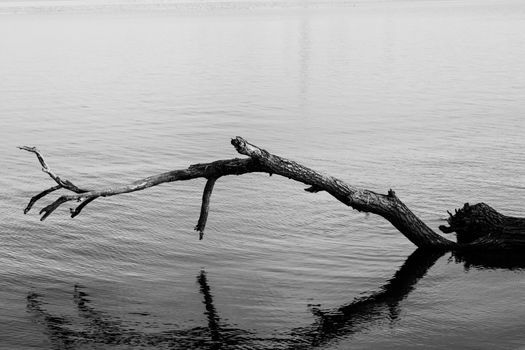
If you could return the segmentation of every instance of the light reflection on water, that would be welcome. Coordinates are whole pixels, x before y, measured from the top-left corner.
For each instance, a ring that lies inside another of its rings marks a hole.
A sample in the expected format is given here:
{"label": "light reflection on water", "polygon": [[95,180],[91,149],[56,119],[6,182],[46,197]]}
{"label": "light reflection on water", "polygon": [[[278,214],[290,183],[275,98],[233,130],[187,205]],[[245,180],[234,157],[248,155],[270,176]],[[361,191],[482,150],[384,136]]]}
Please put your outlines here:
{"label": "light reflection on water", "polygon": [[344,5],[325,3],[322,11],[267,5],[273,11],[210,11],[196,15],[174,11],[128,12],[38,13],[1,16],[0,59],[0,153],[3,161],[0,200],[2,221],[0,259],[1,343],[10,348],[96,348],[101,346],[202,347],[300,348],[310,343],[339,348],[390,348],[458,346],[485,348],[523,346],[523,270],[519,262],[503,264],[469,257],[410,255],[414,247],[381,218],[350,211],[326,194],[307,194],[300,185],[281,178],[253,174],[221,179],[216,183],[205,239],[200,242],[192,229],[197,220],[204,181],[161,185],[148,191],[95,201],[74,221],[62,209],[42,224],[35,213],[21,215],[29,198],[50,184],[32,157],[15,149],[22,144],[39,146],[56,172],[87,188],[120,183],[194,163],[237,156],[228,141],[238,134],[258,145],[360,186],[385,193],[390,187],[434,229],[442,223],[448,210],[468,202],[485,201],[507,215],[523,216],[524,154],[522,100],[525,96],[524,9],[518,2],[441,2]]}

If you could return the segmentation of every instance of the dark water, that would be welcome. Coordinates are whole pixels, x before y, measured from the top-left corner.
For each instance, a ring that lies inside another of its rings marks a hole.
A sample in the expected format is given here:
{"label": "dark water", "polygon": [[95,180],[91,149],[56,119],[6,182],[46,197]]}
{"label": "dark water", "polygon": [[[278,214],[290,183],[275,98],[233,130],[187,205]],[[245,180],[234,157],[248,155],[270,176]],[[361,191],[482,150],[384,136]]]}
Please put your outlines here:
{"label": "dark water", "polygon": [[36,210],[24,216],[22,211],[30,197],[53,184],[30,154],[15,149],[19,145],[38,145],[55,171],[83,187],[98,187],[127,182],[189,164],[237,156],[228,141],[237,134],[273,152],[338,177],[350,183],[384,193],[390,188],[435,230],[444,221],[447,211],[468,202],[484,201],[506,215],[523,216],[524,182],[525,6],[517,1],[447,1],[409,2],[130,2],[0,1],[0,217],[0,349],[269,348],[429,348],[525,348],[525,265],[522,258],[439,256],[419,251],[383,219],[349,210],[326,194],[307,194],[301,185],[282,178],[254,174],[220,179],[216,185],[205,238],[201,242],[193,229],[198,219],[203,180],[167,184],[138,193],[96,200],[73,220],[64,207],[41,223]]}

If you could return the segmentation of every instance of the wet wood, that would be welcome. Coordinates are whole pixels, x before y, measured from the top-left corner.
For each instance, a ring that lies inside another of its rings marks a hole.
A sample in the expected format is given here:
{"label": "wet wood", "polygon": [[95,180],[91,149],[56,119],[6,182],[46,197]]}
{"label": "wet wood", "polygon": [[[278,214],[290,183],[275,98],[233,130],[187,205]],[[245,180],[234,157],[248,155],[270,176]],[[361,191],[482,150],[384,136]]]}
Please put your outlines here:
{"label": "wet wood", "polygon": [[422,221],[401,201],[393,190],[383,194],[353,186],[339,179],[322,174],[296,162],[273,154],[250,143],[241,137],[235,137],[231,142],[237,151],[248,158],[240,159],[236,158],[192,165],[186,169],[174,170],[152,176],[119,186],[100,189],[87,190],[78,187],[68,180],[62,179],[50,170],[41,153],[34,147],[19,147],[36,155],[45,172],[56,182],[57,186],[50,188],[33,197],[24,212],[28,212],[36,201],[57,190],[64,189],[74,193],[63,195],[40,211],[42,221],[64,203],[75,201],[81,202],[78,206],[70,209],[72,218],[77,216],[86,205],[96,199],[143,190],[163,183],[201,178],[206,178],[207,182],[203,194],[201,212],[196,228],[201,239],[205,228],[209,210],[210,198],[216,180],[223,176],[260,172],[280,175],[307,185],[306,191],[313,193],[325,191],[344,204],[356,210],[376,214],[386,219],[408,239],[418,247],[436,250],[487,249],[525,249],[524,219],[508,217],[499,213],[485,204],[465,207],[449,218],[450,227],[443,226],[439,227],[444,233],[457,232],[458,242],[450,240],[435,232]]}
{"label": "wet wood", "polygon": [[455,214],[449,213],[448,226],[443,225],[439,227],[442,232],[447,233],[455,232],[457,237],[457,242],[466,249],[514,249],[525,250],[525,218],[507,216],[500,213],[490,206],[484,203],[480,203],[472,205],[466,202],[462,208],[455,210]]}

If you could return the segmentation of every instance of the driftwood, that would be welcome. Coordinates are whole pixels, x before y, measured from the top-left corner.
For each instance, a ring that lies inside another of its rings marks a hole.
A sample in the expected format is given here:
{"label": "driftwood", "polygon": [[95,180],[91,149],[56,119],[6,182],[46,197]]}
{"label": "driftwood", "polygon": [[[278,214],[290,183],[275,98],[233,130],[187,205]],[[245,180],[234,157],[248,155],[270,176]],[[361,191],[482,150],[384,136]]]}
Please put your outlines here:
{"label": "driftwood", "polygon": [[228,175],[239,175],[256,172],[280,175],[308,185],[305,190],[313,193],[325,191],[346,205],[360,211],[379,215],[386,219],[414,244],[419,247],[437,250],[465,250],[498,249],[525,250],[525,218],[516,218],[503,215],[484,203],[471,206],[467,204],[448,219],[449,226],[439,226],[444,233],[457,232],[457,242],[445,238],[435,232],[416,216],[397,196],[393,190],[389,190],[387,194],[381,194],[365,189],[355,187],[333,177],[324,175],[295,162],[270,153],[248,142],[239,136],[230,141],[239,153],[249,157],[242,159],[236,158],[191,165],[187,169],[175,170],[148,177],[125,185],[101,189],[86,189],[78,187],[68,180],[62,179],[52,171],[45,161],[42,155],[36,148],[24,146],[19,148],[36,154],[43,170],[58,184],[32,197],[23,213],[27,213],[38,200],[59,189],[66,189],[74,194],[64,194],[41,210],[41,220],[46,219],[53,211],[66,202],[75,201],[79,202],[78,207],[70,209],[71,217],[77,216],[87,204],[100,197],[105,197],[142,190],[167,182],[189,180],[197,178],[206,178],[207,182],[204,190],[200,217],[195,228],[202,239],[207,220],[211,195],[217,178]]}

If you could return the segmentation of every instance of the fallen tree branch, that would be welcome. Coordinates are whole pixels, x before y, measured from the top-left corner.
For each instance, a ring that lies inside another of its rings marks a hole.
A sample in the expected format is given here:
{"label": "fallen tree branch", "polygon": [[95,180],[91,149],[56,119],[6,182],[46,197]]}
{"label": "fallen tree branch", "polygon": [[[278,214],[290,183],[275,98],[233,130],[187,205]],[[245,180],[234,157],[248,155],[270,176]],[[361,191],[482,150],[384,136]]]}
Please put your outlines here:
{"label": "fallen tree branch", "polygon": [[[501,244],[496,234],[482,235],[474,240],[454,242],[443,237],[432,230],[424,223],[398,198],[393,190],[389,190],[387,194],[380,194],[369,190],[357,188],[331,176],[327,176],[295,162],[275,155],[248,142],[239,136],[230,141],[238,152],[249,157],[244,159],[236,158],[192,165],[186,169],[175,170],[152,176],[124,185],[89,191],[78,187],[68,180],[64,180],[52,172],[41,154],[36,148],[24,146],[19,148],[36,154],[42,168],[58,185],[46,190],[33,197],[24,211],[25,214],[30,210],[34,203],[54,191],[62,188],[75,193],[63,195],[40,211],[43,221],[60,206],[68,201],[78,201],[82,202],[74,209],[70,209],[71,217],[77,216],[86,205],[98,198],[139,191],[167,182],[191,180],[197,178],[206,178],[207,182],[203,193],[201,210],[199,220],[195,228],[202,239],[209,211],[210,197],[216,180],[223,176],[260,172],[280,175],[308,185],[306,191],[314,193],[325,191],[346,205],[360,211],[373,213],[382,216],[418,247],[446,250],[458,249],[497,248],[512,248],[513,244]],[[441,229],[447,232],[455,231],[454,227]],[[519,244],[520,249],[525,247],[525,239],[519,238],[518,243],[524,241],[523,247]]]}

